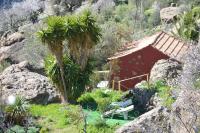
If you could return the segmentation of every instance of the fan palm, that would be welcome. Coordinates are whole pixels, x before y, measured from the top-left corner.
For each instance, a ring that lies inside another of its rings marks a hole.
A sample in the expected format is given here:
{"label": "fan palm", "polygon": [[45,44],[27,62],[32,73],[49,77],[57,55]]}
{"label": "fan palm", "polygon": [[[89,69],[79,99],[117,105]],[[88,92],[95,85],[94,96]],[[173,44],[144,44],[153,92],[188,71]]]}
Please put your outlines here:
{"label": "fan palm", "polygon": [[63,103],[67,103],[67,94],[66,85],[64,77],[63,59],[63,42],[65,39],[66,28],[65,27],[65,22],[63,18],[58,16],[52,16],[48,18],[46,22],[47,26],[47,28],[43,29],[38,32],[38,35],[41,40],[45,45],[46,43],[48,47],[51,52],[55,57],[60,69],[60,73],[62,81],[62,86],[58,88],[61,93],[61,99]]}
{"label": "fan palm", "polygon": [[81,68],[81,70],[84,70],[86,66],[92,49],[99,41],[101,36],[100,32],[100,28],[96,25],[94,17],[92,16],[90,11],[84,11],[82,14],[78,15],[76,15],[68,16],[65,24],[67,29],[66,34],[66,38],[68,42],[68,47],[72,58]]}

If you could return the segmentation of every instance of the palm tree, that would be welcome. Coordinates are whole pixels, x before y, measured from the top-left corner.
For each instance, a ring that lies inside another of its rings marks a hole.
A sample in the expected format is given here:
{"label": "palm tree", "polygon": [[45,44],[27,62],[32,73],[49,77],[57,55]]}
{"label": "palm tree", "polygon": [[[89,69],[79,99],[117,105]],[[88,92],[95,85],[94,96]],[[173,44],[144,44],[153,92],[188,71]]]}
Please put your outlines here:
{"label": "palm tree", "polygon": [[62,103],[66,103],[68,102],[67,95],[66,85],[64,77],[63,59],[63,42],[65,39],[66,28],[65,27],[65,22],[63,18],[58,16],[52,16],[48,18],[46,22],[47,26],[47,28],[43,29],[38,32],[38,35],[41,40],[45,45],[46,43],[48,47],[51,52],[55,57],[60,69],[60,74],[62,81],[63,86],[58,88],[61,93],[61,97]]}
{"label": "palm tree", "polygon": [[101,36],[100,32],[100,28],[96,25],[96,22],[90,11],[84,11],[82,14],[69,16],[66,19],[66,23],[65,23],[67,30],[66,34],[66,38],[68,42],[68,46],[70,53],[71,57],[81,68],[81,70],[84,70],[86,66],[92,49],[99,41]]}

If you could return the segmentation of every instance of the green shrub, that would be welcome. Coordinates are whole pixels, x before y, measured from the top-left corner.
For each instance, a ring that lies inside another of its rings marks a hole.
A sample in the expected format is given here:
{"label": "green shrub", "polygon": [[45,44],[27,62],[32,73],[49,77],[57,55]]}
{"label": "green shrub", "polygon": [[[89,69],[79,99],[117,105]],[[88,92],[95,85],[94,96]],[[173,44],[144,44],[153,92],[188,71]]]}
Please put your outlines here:
{"label": "green shrub", "polygon": [[159,90],[159,88],[167,86],[166,81],[164,80],[160,80],[156,82],[155,83],[153,86],[156,90],[157,89],[158,92]]}
{"label": "green shrub", "polygon": [[[77,101],[82,104],[85,103],[93,104],[94,105],[96,104],[98,107],[99,111],[105,111],[107,104],[108,106],[111,102],[115,102],[121,100],[122,94],[122,92],[118,91],[111,90],[107,89],[98,89],[94,90],[92,92],[88,92],[80,96]],[[92,109],[96,109],[97,108],[91,107]]]}
{"label": "green shrub", "polygon": [[193,15],[193,11],[188,12],[184,14],[181,17],[180,15],[180,19],[175,26],[175,29],[174,34],[176,34],[182,38],[186,40],[193,41],[198,41],[199,39],[199,29],[197,20],[198,20],[197,16],[199,16],[197,9],[196,8]]}
{"label": "green shrub", "polygon": [[79,98],[78,98],[77,102],[79,102],[82,106],[83,108],[87,108],[88,110],[88,108],[96,110],[95,109],[97,108],[97,104],[93,97],[92,97],[90,93],[86,93],[84,94]]}
{"label": "green shrub", "polygon": [[107,108],[110,104],[111,103],[109,98],[100,98],[98,99],[97,100],[98,106],[98,110],[103,113],[104,112],[105,112]]}
{"label": "green shrub", "polygon": [[171,88],[167,86],[163,87],[160,87],[159,89],[158,96],[162,99],[162,103],[164,107],[165,106],[169,108],[171,108],[171,106],[175,101],[176,100],[172,97],[171,92]]}
{"label": "green shrub", "polygon": [[104,88],[106,89],[97,89],[92,92],[92,96],[93,96],[95,100],[101,98],[109,98],[111,102],[113,102],[121,100],[122,94],[124,94],[120,91],[119,91],[108,89]]}

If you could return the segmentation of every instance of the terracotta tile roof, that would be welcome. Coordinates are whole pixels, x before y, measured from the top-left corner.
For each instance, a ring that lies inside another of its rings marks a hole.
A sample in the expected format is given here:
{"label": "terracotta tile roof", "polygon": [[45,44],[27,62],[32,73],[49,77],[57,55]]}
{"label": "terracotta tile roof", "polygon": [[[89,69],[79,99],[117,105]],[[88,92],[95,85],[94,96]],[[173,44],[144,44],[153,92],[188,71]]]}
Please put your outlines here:
{"label": "terracotta tile roof", "polygon": [[151,45],[154,49],[155,48],[161,52],[169,56],[170,57],[175,59],[179,61],[181,60],[181,58],[186,51],[189,47],[186,43],[175,37],[162,31],[163,32],[159,32],[149,37],[146,37],[140,40],[127,43],[119,49],[120,50],[111,57],[107,59],[111,60],[126,56],[127,55],[131,54],[144,48]]}

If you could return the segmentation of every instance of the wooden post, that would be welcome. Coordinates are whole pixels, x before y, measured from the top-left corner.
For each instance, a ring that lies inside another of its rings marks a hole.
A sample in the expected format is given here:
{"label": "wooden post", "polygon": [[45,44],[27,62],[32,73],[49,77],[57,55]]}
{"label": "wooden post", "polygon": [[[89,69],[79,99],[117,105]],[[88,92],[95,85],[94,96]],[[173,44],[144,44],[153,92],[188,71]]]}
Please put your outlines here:
{"label": "wooden post", "polygon": [[113,79],[112,84],[113,91],[115,88],[114,89],[115,86],[115,81]]}
{"label": "wooden post", "polygon": [[147,74],[147,80],[148,90],[150,88],[149,79],[149,74]]}
{"label": "wooden post", "polygon": [[118,81],[118,90],[121,91],[121,83],[122,82]]}

